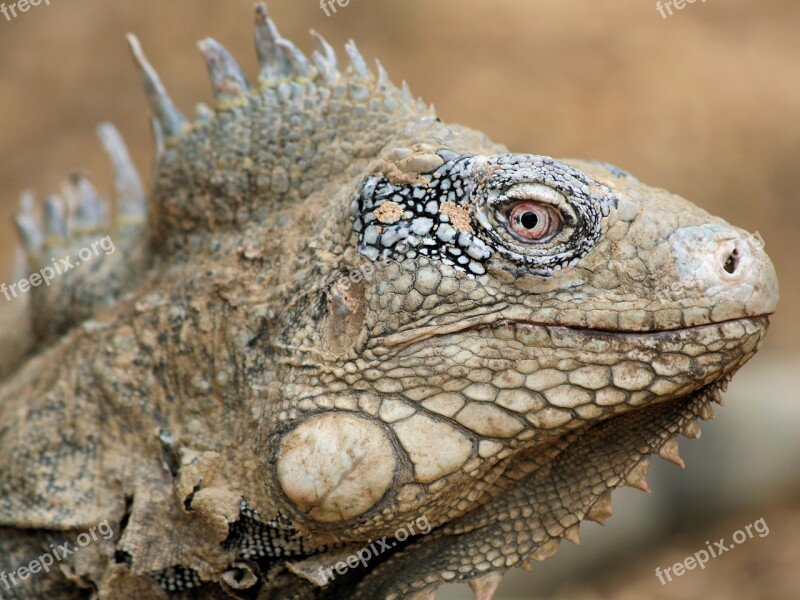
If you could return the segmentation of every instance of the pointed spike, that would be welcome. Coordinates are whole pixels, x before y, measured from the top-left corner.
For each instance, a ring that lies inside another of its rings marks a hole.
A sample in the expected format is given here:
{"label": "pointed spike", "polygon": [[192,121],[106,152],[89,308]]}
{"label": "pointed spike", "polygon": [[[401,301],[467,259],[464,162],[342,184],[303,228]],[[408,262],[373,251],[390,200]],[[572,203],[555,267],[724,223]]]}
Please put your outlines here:
{"label": "pointed spike", "polygon": [[19,214],[33,217],[35,210],[35,198],[33,192],[30,190],[25,190],[20,194],[19,203]]}
{"label": "pointed spike", "polygon": [[685,425],[683,431],[684,436],[690,439],[699,439],[701,436],[701,431],[699,426],[696,421],[691,421]]}
{"label": "pointed spike", "polygon": [[289,75],[292,70],[284,51],[277,43],[281,37],[274,23],[268,16],[266,5],[258,2],[255,6],[255,42],[258,60],[260,66],[259,77],[259,82],[266,82],[281,78]]}
{"label": "pointed spike", "polygon": [[64,202],[58,195],[52,195],[45,198],[43,203],[44,215],[45,235],[48,240],[53,239],[62,240],[67,238],[68,232],[66,212]]}
{"label": "pointed spike", "polygon": [[331,44],[319,33],[312,29],[311,34],[315,40],[321,56],[334,70],[338,70],[338,59],[335,51]]}
{"label": "pointed spike", "polygon": [[159,161],[165,150],[165,142],[163,129],[159,120],[155,118],[151,118],[151,130],[153,135],[155,150],[156,150],[155,155],[156,162]]}
{"label": "pointed spike", "polygon": [[75,173],[70,176],[70,181],[74,194],[76,200],[74,222],[76,231],[93,230],[105,224],[106,211],[105,206],[89,179],[83,173]]}
{"label": "pointed spike", "polygon": [[350,65],[357,76],[362,79],[372,79],[372,74],[365,60],[361,54],[353,40],[349,40],[345,45],[345,49],[350,59]]}
{"label": "pointed spike", "polygon": [[496,592],[503,579],[503,573],[496,571],[469,581],[468,584],[474,595],[476,600],[493,600]]}
{"label": "pointed spike", "polygon": [[20,209],[18,214],[14,218],[15,225],[25,250],[29,255],[34,255],[40,250],[43,244],[42,234],[36,220],[34,212],[34,198],[33,194],[30,190],[26,190],[21,194],[19,202]]}
{"label": "pointed spike", "polygon": [[214,94],[218,103],[236,102],[246,95],[250,88],[245,76],[235,59],[221,44],[212,38],[206,38],[198,42],[198,46],[205,60],[208,71],[211,77]]}
{"label": "pointed spike", "polygon": [[552,556],[557,552],[560,544],[560,539],[552,539],[542,545],[534,552],[530,556],[531,559],[539,561],[543,561]]}
{"label": "pointed spike", "polygon": [[376,57],[375,61],[378,74],[378,80],[377,85],[378,89],[385,89],[393,87],[387,72],[380,61]]}
{"label": "pointed spike", "polygon": [[579,529],[579,525],[576,524],[569,528],[565,530],[564,534],[564,538],[577,546],[580,546]]}
{"label": "pointed spike", "polygon": [[62,180],[60,187],[60,196],[63,198],[68,221],[69,221],[70,217],[74,213],[77,202],[73,188],[69,180]]}
{"label": "pointed spike", "polygon": [[283,49],[284,53],[291,65],[293,73],[298,77],[311,77],[313,74],[313,67],[304,53],[291,42],[283,37],[277,40],[278,46]]}
{"label": "pointed spike", "polygon": [[626,484],[631,487],[647,493],[651,493],[651,489],[646,480],[647,473],[650,465],[651,459],[648,457],[639,462],[631,471],[626,478]]}
{"label": "pointed spike", "polygon": [[18,215],[14,217],[14,222],[19,236],[25,250],[30,256],[38,253],[42,246],[42,236],[35,222],[22,216]]}
{"label": "pointed spike", "polygon": [[312,59],[318,72],[322,77],[324,82],[327,84],[331,84],[335,82],[339,74],[338,70],[334,69],[322,55],[319,51],[316,50],[312,52]]}
{"label": "pointed spike", "polygon": [[209,122],[214,118],[215,114],[213,110],[206,104],[202,102],[195,104],[195,111],[196,119],[201,122]]}
{"label": "pointed spike", "polygon": [[609,492],[602,496],[590,509],[585,518],[603,525],[606,524],[607,519],[614,515],[611,502],[611,493]]}
{"label": "pointed spike", "polygon": [[135,35],[128,33],[127,39],[150,105],[155,116],[159,121],[167,137],[173,137],[180,134],[189,123],[175,105],[167,93],[156,72],[145,57],[138,39]]}
{"label": "pointed spike", "polygon": [[685,467],[685,463],[679,453],[679,443],[676,438],[672,438],[663,445],[659,451],[659,456],[683,469]]}
{"label": "pointed spike", "polygon": [[713,407],[709,404],[703,404],[700,408],[700,416],[702,419],[707,421],[715,418],[715,413]]}
{"label": "pointed spike", "polygon": [[717,385],[707,390],[705,397],[708,405],[712,402],[719,402],[721,399],[722,390],[721,387],[721,382],[718,382]]}
{"label": "pointed spike", "polygon": [[403,80],[401,87],[401,98],[404,102],[409,104],[415,102],[407,82]]}
{"label": "pointed spike", "polygon": [[118,130],[111,123],[101,123],[97,129],[97,133],[112,164],[115,177],[115,186],[117,194],[118,212],[119,221],[133,221],[140,222],[146,219],[146,205],[145,196],[139,175],[131,159],[127,148]]}

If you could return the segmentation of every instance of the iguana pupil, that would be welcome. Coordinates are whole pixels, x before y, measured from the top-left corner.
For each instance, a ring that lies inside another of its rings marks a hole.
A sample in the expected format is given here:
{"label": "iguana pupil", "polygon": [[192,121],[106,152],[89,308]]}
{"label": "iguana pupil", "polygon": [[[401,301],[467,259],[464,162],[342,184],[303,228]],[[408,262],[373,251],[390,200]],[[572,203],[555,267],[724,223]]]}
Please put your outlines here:
{"label": "iguana pupil", "polygon": [[520,221],[523,226],[528,229],[534,229],[539,221],[538,216],[534,213],[529,211],[524,213],[520,218]]}
{"label": "iguana pupil", "polygon": [[527,201],[518,203],[511,209],[508,227],[512,233],[523,241],[535,243],[542,243],[553,237],[562,227],[562,221],[559,213],[550,205]]}

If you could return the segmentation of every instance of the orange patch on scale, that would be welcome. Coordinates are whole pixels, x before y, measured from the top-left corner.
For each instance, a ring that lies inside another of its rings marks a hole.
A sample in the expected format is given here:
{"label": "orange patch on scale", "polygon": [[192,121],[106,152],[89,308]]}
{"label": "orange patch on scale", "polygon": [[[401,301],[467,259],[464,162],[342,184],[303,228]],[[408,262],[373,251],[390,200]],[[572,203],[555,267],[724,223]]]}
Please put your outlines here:
{"label": "orange patch on scale", "polygon": [[391,201],[386,201],[373,211],[373,213],[379,222],[392,224],[400,220],[403,215],[403,209],[398,203]]}
{"label": "orange patch on scale", "polygon": [[460,232],[473,233],[473,229],[470,220],[470,214],[468,210],[454,203],[448,202],[442,202],[440,212],[448,216],[453,227]]}

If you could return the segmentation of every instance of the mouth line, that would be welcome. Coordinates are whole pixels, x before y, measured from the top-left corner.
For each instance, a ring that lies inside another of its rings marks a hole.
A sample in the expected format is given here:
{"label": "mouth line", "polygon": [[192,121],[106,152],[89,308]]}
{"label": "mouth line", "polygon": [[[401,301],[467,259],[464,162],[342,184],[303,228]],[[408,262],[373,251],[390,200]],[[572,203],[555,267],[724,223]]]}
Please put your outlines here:
{"label": "mouth line", "polygon": [[737,322],[755,321],[761,319],[768,319],[773,313],[767,313],[749,317],[741,317],[712,322],[680,327],[660,329],[639,330],[609,329],[557,324],[517,319],[502,319],[486,326],[480,326],[473,328],[468,328],[464,330],[474,330],[487,328],[500,327],[504,325],[542,327],[550,329],[562,329],[580,332],[626,336],[653,336],[661,334],[687,332]]}
{"label": "mouth line", "polygon": [[724,325],[728,323],[767,320],[774,313],[765,313],[753,316],[741,317],[718,321],[687,326],[663,329],[640,330],[606,329],[535,321],[531,320],[498,317],[496,313],[469,318],[459,323],[428,326],[422,328],[403,331],[387,336],[383,341],[386,347],[394,348],[424,341],[437,337],[442,337],[453,334],[490,329],[497,329],[508,326],[515,327],[538,327],[550,330],[561,330],[573,332],[579,335],[597,335],[621,337],[626,336],[643,338],[658,336],[664,334],[690,332]]}

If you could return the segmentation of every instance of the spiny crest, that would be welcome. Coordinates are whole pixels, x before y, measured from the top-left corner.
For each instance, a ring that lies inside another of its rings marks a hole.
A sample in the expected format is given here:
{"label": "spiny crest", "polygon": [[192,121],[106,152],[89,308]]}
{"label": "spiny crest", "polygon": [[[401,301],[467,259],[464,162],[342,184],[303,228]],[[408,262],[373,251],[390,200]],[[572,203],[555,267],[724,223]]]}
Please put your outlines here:
{"label": "spiny crest", "polygon": [[[62,183],[60,193],[47,196],[38,208],[31,192],[23,193],[15,221],[22,244],[28,273],[37,273],[41,285],[31,282],[31,300],[26,309],[26,318],[31,325],[32,351],[56,340],[73,326],[84,322],[113,304],[136,285],[150,258],[146,235],[147,207],[146,198],[139,176],[119,133],[111,124],[103,123],[96,130],[113,168],[116,193],[115,220],[111,221],[111,203],[98,191],[84,173],[74,173]],[[80,255],[91,249],[93,263],[92,268],[71,270],[87,260]]]}
{"label": "spiny crest", "polygon": [[[336,53],[331,44],[315,31],[310,31],[317,45],[310,59],[293,43],[282,36],[268,13],[265,3],[256,3],[255,8],[254,38],[259,67],[257,80],[260,87],[274,86],[286,81],[319,80],[326,85],[332,85],[343,77],[355,84],[375,81],[375,76],[352,39],[344,46],[349,59],[349,65],[344,72],[340,71]],[[232,55],[218,42],[209,37],[198,43],[209,73],[216,102],[215,111],[201,104],[197,109],[197,122],[203,123],[212,120],[217,111],[222,111],[246,104],[253,92],[245,75]],[[177,138],[191,126],[169,96],[158,75],[145,56],[138,40],[133,34],[128,34],[128,39],[154,118],[154,133],[159,147],[164,139]],[[377,61],[377,90],[386,96],[398,96],[401,103],[423,112],[430,110],[421,99],[414,99],[404,81],[401,91],[394,87],[382,65]]]}
{"label": "spiny crest", "polygon": [[[23,192],[20,199],[20,209],[14,220],[19,235],[30,262],[35,264],[46,257],[43,251],[66,246],[72,238],[108,232],[109,228],[109,204],[98,192],[85,174],[78,172],[73,174],[61,185],[61,195],[49,195],[42,202],[42,220],[37,217],[34,196],[31,191]],[[117,200],[117,228],[132,226],[138,229],[143,228],[147,214],[146,198],[139,176],[121,136],[114,126],[108,123],[101,123],[97,129],[97,134],[113,167]]]}

